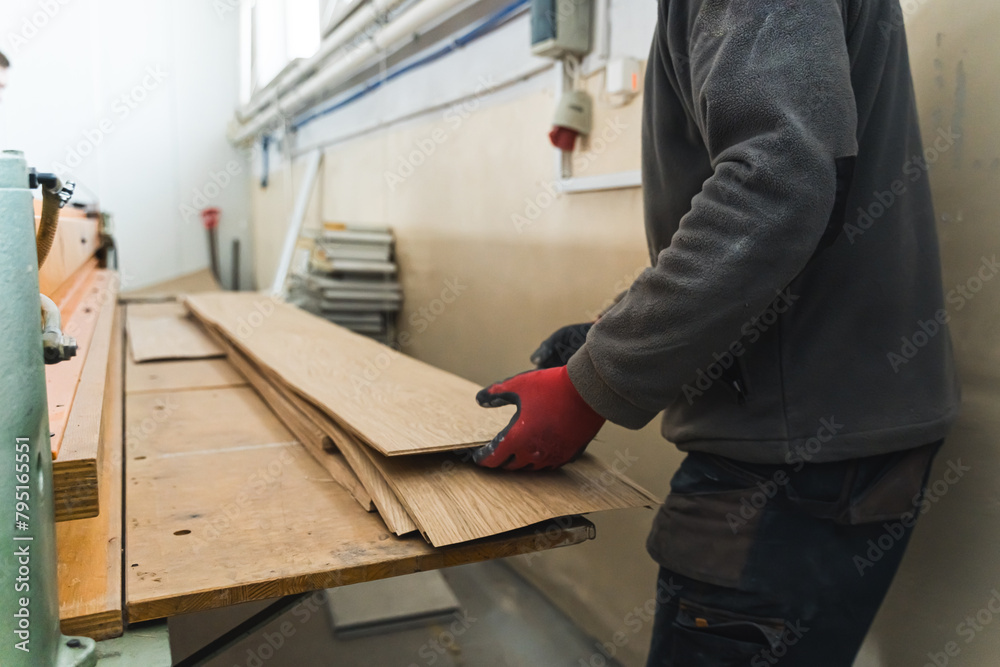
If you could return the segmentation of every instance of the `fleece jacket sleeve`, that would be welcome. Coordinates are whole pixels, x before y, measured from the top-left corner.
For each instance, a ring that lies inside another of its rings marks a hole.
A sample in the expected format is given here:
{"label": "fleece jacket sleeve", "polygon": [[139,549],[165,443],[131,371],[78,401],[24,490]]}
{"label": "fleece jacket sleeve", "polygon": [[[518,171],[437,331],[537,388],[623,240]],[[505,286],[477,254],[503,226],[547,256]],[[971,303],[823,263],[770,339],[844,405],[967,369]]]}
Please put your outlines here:
{"label": "fleece jacket sleeve", "polygon": [[[589,332],[587,342],[568,363],[569,376],[584,399],[605,418],[629,428],[641,428],[676,399],[685,385],[739,339],[742,326],[761,313],[806,265],[824,233],[835,201],[836,159],[856,155],[857,116],[840,4],[837,0],[679,0],[690,7],[686,53],[676,53],[677,43],[661,15],[648,67],[672,68],[677,90],[646,90],[647,95],[677,95],[686,103],[714,170],[692,201],[671,240],[623,297]],[[670,145],[644,137],[644,151],[654,151],[653,160],[669,160]],[[647,225],[654,224],[647,201]]]}

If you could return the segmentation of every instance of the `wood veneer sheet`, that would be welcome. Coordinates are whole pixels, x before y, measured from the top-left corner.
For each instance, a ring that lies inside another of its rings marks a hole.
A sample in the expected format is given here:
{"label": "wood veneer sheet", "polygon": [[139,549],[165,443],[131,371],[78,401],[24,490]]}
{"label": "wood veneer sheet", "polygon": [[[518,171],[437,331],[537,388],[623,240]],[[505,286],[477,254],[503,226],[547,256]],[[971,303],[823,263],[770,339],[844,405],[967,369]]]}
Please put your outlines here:
{"label": "wood veneer sheet", "polygon": [[263,370],[272,373],[331,417],[337,424],[386,456],[453,450],[484,444],[506,426],[515,410],[514,406],[485,410],[474,401],[479,385],[400,353],[387,346],[347,330],[297,308],[256,293],[217,292],[188,296],[185,302],[198,318],[218,329]]}
{"label": "wood veneer sheet", "polygon": [[219,357],[224,356],[224,352],[195,321],[188,317],[183,305],[175,303],[162,304],[135,304],[128,307],[127,322],[128,335],[133,359],[138,362],[173,359],[193,359]]}

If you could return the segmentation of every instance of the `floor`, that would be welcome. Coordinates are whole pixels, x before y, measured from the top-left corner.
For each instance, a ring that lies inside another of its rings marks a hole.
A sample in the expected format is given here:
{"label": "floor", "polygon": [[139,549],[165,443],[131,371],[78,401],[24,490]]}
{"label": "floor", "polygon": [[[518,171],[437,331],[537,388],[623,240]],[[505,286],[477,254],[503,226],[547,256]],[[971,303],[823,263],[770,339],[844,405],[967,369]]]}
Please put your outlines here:
{"label": "floor", "polygon": [[[331,619],[320,594],[307,599],[262,630],[206,664],[211,667],[310,667],[317,665],[356,667],[575,667],[594,665],[618,666],[597,650],[595,642],[512,570],[497,561],[446,569],[442,572],[464,609],[445,619],[372,635],[351,638],[335,637],[331,627]],[[170,620],[170,641],[176,661],[267,605],[255,603],[228,609],[177,617]]]}

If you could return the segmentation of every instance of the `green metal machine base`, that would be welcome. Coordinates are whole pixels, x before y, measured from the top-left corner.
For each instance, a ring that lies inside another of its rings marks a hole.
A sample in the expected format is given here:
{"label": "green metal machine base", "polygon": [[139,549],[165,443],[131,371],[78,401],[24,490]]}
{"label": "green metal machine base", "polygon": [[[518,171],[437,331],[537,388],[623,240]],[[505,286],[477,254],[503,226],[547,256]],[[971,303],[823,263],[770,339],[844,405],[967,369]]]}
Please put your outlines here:
{"label": "green metal machine base", "polygon": [[96,664],[95,641],[86,638],[66,637],[60,632],[51,451],[41,331],[41,313],[33,205],[27,165],[21,151],[4,151],[0,156],[0,283],[4,292],[0,304],[0,506],[0,664],[4,667],[88,667]]}

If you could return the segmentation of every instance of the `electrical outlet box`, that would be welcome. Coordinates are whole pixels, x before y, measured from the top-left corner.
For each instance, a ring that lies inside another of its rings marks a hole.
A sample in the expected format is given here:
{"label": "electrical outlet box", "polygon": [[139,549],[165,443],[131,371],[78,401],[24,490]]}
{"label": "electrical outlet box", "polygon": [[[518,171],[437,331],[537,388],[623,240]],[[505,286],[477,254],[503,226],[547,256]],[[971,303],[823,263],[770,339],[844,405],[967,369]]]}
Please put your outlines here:
{"label": "electrical outlet box", "polygon": [[566,55],[583,56],[591,50],[591,40],[593,5],[593,0],[531,0],[531,51],[535,55],[553,58],[560,58]]}
{"label": "electrical outlet box", "polygon": [[633,96],[639,93],[641,89],[641,62],[635,58],[623,57],[609,61],[606,66],[606,93],[610,95],[622,95]]}

